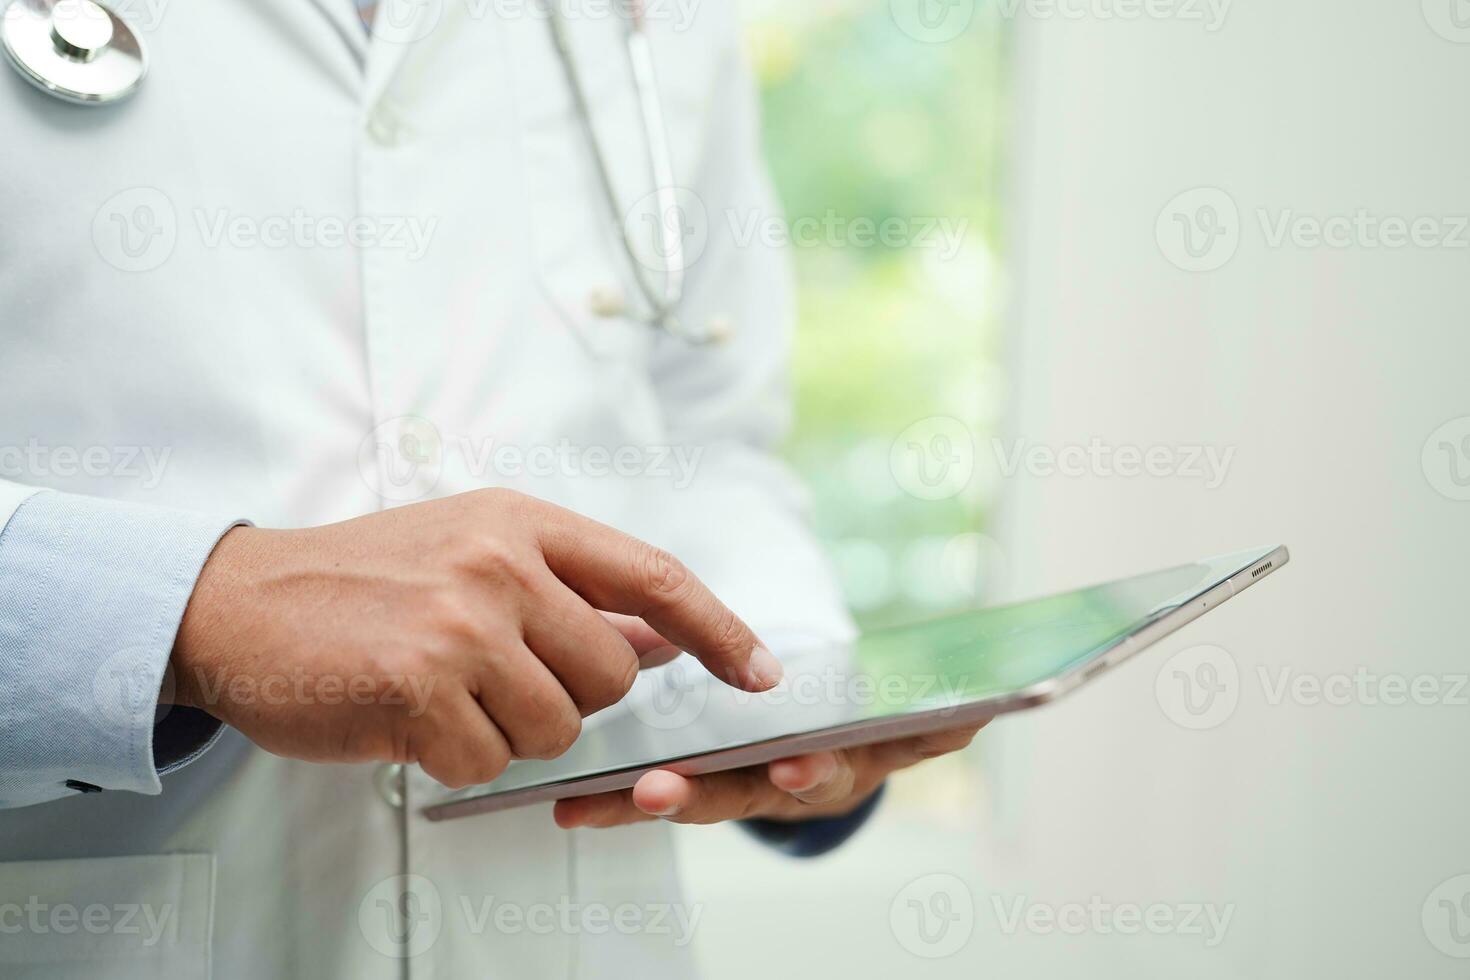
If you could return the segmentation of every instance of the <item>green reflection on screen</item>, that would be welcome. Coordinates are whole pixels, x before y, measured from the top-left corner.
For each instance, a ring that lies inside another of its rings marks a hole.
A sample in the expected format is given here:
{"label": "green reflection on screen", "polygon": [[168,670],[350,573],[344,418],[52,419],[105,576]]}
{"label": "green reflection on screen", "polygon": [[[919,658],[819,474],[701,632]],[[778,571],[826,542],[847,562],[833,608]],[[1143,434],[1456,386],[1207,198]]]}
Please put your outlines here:
{"label": "green reflection on screen", "polygon": [[880,697],[870,713],[874,716],[909,711],[929,703],[952,703],[1017,692],[1058,674],[1122,640],[1158,612],[1188,598],[1217,579],[1216,571],[1206,564],[1196,564],[1064,594],[1009,605],[983,609],[866,634],[855,651],[856,667],[861,674],[876,678],[904,677],[912,694],[906,701]]}

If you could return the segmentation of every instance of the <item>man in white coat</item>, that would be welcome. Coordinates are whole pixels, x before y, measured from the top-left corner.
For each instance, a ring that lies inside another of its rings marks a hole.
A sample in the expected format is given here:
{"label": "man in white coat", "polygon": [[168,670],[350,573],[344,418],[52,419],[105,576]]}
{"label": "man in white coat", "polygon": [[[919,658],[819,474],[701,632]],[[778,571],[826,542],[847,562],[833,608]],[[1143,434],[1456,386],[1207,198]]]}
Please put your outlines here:
{"label": "man in white coat", "polygon": [[[153,53],[151,73],[135,98],[103,109],[67,105],[12,77],[0,84],[0,214],[0,840],[0,976],[375,977],[690,976],[690,913],[681,902],[665,823],[747,819],[773,843],[810,852],[849,834],[889,772],[967,743],[973,730],[692,780],[653,772],[633,791],[439,824],[420,808],[447,787],[489,781],[515,759],[555,757],[588,725],[614,721],[670,643],[688,650],[726,684],[757,692],[778,682],[782,668],[758,637],[776,631],[845,640],[852,629],[801,514],[800,491],[770,451],[785,427],[789,280],[780,252],[734,240],[727,217],[775,213],[759,160],[752,90],[738,52],[735,15],[724,3],[647,18],[673,159],[686,201],[699,209],[680,319],[724,340],[700,345],[641,322],[627,288],[627,264],[544,11],[535,5],[436,0],[380,10],[370,30],[350,0],[214,0],[124,10]],[[653,189],[617,4],[565,20],[616,198],[630,207]]]}

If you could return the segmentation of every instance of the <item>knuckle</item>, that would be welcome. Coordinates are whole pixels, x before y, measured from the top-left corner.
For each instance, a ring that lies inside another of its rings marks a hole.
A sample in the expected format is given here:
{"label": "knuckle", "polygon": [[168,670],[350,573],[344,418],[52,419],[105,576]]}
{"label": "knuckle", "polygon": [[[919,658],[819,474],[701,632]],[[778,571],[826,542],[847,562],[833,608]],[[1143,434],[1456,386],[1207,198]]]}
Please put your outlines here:
{"label": "knuckle", "polygon": [[746,626],[734,612],[725,608],[718,616],[712,631],[712,637],[719,650],[735,653],[749,653],[751,644],[746,643],[747,631]]}
{"label": "knuckle", "polygon": [[569,749],[581,733],[581,719],[573,712],[558,712],[551,716],[540,718],[536,725],[516,735],[514,744],[515,754],[522,758],[547,760],[559,757]]}
{"label": "knuckle", "polygon": [[554,758],[560,756],[570,749],[580,736],[582,729],[581,718],[574,712],[565,712],[560,714],[552,726],[549,736],[549,757]]}
{"label": "knuckle", "polygon": [[424,770],[438,782],[447,788],[453,790],[461,789],[473,783],[473,778],[465,766],[452,762],[441,762],[431,757],[423,759],[422,765]]}
{"label": "knuckle", "polygon": [[490,487],[471,491],[471,497],[477,505],[493,511],[501,511],[518,506],[520,501],[524,499],[524,495],[510,489],[498,487]]}
{"label": "knuckle", "polygon": [[522,704],[514,719],[508,719],[501,727],[510,740],[510,746],[516,757],[530,759],[553,759],[565,753],[582,733],[581,717],[567,695],[559,685],[551,682],[544,684],[527,684]]}
{"label": "knuckle", "polygon": [[533,581],[536,564],[529,550],[499,535],[485,537],[478,545],[473,560],[476,571],[482,576],[487,576],[498,582],[515,584],[527,588]]}
{"label": "knuckle", "polygon": [[517,551],[501,535],[486,535],[478,543],[476,549],[477,564],[484,569],[498,571],[514,569],[519,563],[521,558]]}
{"label": "knuckle", "polygon": [[615,651],[593,674],[589,688],[579,700],[579,708],[587,715],[608,707],[621,701],[632,688],[639,675],[640,665],[636,656],[629,651]]}
{"label": "knuckle", "polygon": [[510,763],[510,754],[507,748],[497,745],[492,749],[479,754],[475,760],[474,771],[471,775],[471,784],[481,784],[491,782],[503,773]]}
{"label": "knuckle", "polygon": [[650,597],[661,602],[672,602],[682,597],[691,577],[687,567],[677,558],[665,550],[646,544],[641,561],[642,580],[645,590]]}
{"label": "knuckle", "polygon": [[485,628],[475,603],[466,591],[456,588],[447,588],[438,592],[432,600],[430,613],[434,628],[433,633],[441,639],[443,652],[455,652],[480,645],[484,638]]}
{"label": "knuckle", "polygon": [[503,525],[530,517],[538,508],[544,506],[542,502],[531,496],[506,488],[495,487],[473,491],[476,505],[480,511],[491,523]]}

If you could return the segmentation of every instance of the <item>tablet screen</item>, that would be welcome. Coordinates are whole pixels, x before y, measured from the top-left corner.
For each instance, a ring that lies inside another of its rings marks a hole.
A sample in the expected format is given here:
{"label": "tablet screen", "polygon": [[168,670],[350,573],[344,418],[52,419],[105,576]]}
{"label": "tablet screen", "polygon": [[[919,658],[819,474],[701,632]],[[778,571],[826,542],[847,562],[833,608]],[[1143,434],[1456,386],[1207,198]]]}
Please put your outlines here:
{"label": "tablet screen", "polygon": [[735,690],[713,678],[688,655],[644,673],[624,701],[587,720],[581,738],[558,760],[515,762],[495,782],[454,792],[441,802],[459,801],[671,763],[727,749],[908,713],[924,713],[1016,698],[1045,681],[1086,665],[1136,632],[1270,554],[1273,549],[1259,549],[1016,604],[964,611],[922,622],[869,632],[852,645],[828,644],[797,634],[763,631],[763,638],[786,665],[786,679],[772,691],[757,695]]}

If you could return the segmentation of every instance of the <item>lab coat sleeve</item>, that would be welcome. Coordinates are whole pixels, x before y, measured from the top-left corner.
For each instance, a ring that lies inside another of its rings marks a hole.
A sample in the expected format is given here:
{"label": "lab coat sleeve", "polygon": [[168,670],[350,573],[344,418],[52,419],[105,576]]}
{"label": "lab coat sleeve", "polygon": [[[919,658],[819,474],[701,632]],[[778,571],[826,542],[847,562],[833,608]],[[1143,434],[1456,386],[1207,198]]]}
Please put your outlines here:
{"label": "lab coat sleeve", "polygon": [[219,736],[220,723],[194,709],[159,706],[160,690],[180,620],[202,565],[223,533],[238,523],[193,513],[0,483],[0,631],[0,807],[28,806],[81,792],[124,790],[147,794],[161,793],[160,776],[195,759]]}
{"label": "lab coat sleeve", "polygon": [[[741,233],[782,217],[761,158],[755,88],[732,32],[731,42],[723,55],[704,145],[693,170],[692,214],[684,216],[708,229],[707,245],[691,264],[680,320],[693,329],[729,328],[723,342],[696,347],[676,338],[662,338],[655,353],[654,378],[674,442],[702,453],[690,491],[697,496],[698,510],[723,529],[711,535],[721,553],[694,569],[768,641],[788,631],[835,641],[847,641],[856,634],[836,580],[809,525],[805,491],[776,453],[789,428],[792,412],[789,365],[794,316],[792,271],[787,251]],[[852,836],[877,808],[882,789],[847,817],[791,823],[753,820],[743,824],[753,836],[791,856],[810,857],[831,851]],[[779,656],[782,644],[771,642]]]}

